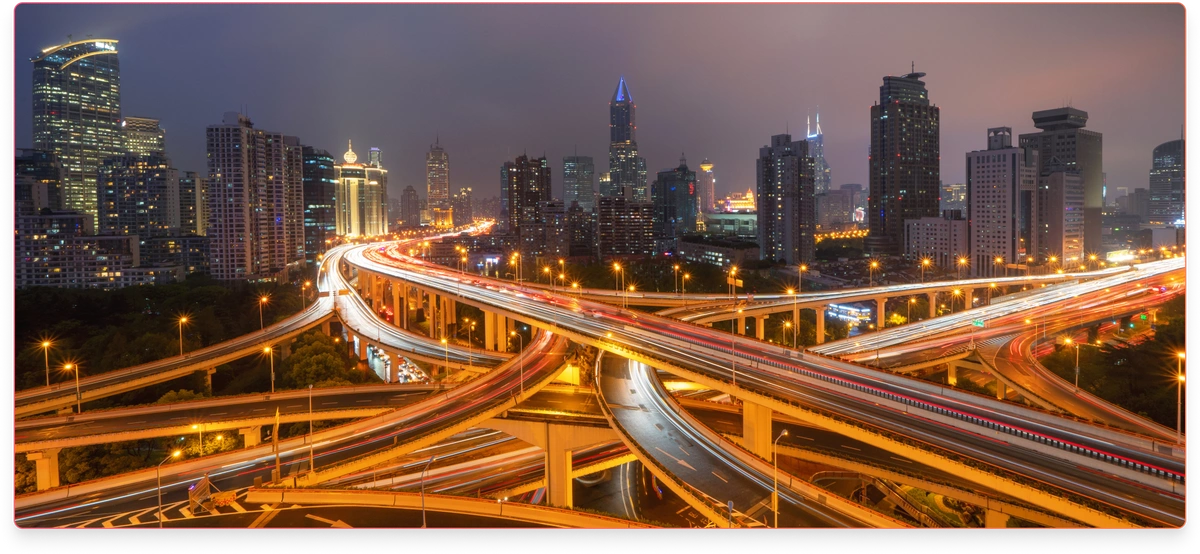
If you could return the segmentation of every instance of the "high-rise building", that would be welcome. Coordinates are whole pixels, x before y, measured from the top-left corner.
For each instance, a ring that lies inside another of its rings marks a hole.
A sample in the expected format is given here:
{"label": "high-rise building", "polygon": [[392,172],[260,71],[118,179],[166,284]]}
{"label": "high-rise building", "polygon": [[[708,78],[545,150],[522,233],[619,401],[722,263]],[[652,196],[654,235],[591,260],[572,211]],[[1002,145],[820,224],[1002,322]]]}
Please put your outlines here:
{"label": "high-rise building", "polygon": [[1032,116],[1034,125],[1040,132],[1020,135],[1020,145],[1033,147],[1039,151],[1041,168],[1039,173],[1042,179],[1055,172],[1077,172],[1083,180],[1084,193],[1083,222],[1084,251],[1097,252],[1101,247],[1101,237],[1104,188],[1102,134],[1097,132],[1084,129],[1088,119],[1087,112],[1069,107],[1034,112]]}
{"label": "high-rise building", "polygon": [[123,153],[121,128],[120,75],[116,40],[88,38],[46,48],[33,60],[33,130],[34,148],[54,153],[63,168],[64,208],[95,216],[97,212],[97,194],[96,181],[98,169],[103,160]]}
{"label": "high-rise building", "polygon": [[1013,147],[1011,127],[988,128],[987,149],[966,153],[967,198],[970,233],[969,266],[973,275],[979,277],[1005,276],[1009,266],[1024,271],[1032,258],[1038,262],[1037,232],[1039,152],[1031,147]]}
{"label": "high-rise building", "polygon": [[853,218],[854,212],[852,202],[852,192],[841,189],[833,189],[815,195],[815,206],[817,226],[823,231],[839,230],[854,224]]}
{"label": "high-rise building", "polygon": [[407,185],[403,191],[400,198],[401,208],[400,219],[402,225],[412,227],[420,226],[420,221],[421,201],[415,189],[412,185]]}
{"label": "high-rise building", "polygon": [[926,73],[914,72],[905,75],[884,77],[879,100],[871,109],[871,148],[869,162],[869,206],[867,212],[869,235],[864,241],[865,250],[874,254],[898,254],[902,248],[905,220],[937,216],[939,212],[940,160],[940,109],[930,102],[923,78]]}
{"label": "high-rise building", "polygon": [[713,171],[714,165],[706,157],[699,166],[700,171],[697,174],[697,181],[699,208],[700,213],[715,213],[719,211],[716,205],[715,188],[715,175]]}
{"label": "high-rise building", "polygon": [[302,179],[303,183],[305,258],[308,263],[316,263],[319,255],[323,255],[337,235],[337,191],[339,184],[333,156],[328,151],[309,146],[303,146],[302,151],[303,162]]}
{"label": "high-rise building", "polygon": [[192,235],[205,236],[208,224],[207,205],[208,188],[206,179],[202,177],[196,172],[185,171],[179,179],[180,199],[180,232],[185,235]]}
{"label": "high-rise building", "polygon": [[745,193],[734,192],[728,195],[718,204],[720,213],[756,213],[757,209],[757,203],[753,189],[748,189]]}
{"label": "high-rise building", "polygon": [[125,152],[136,155],[165,155],[165,131],[161,128],[159,119],[128,116],[121,121],[121,125]]}
{"label": "high-rise building", "polygon": [[1044,174],[1039,178],[1038,221],[1040,258],[1048,260],[1052,258],[1058,261],[1050,262],[1065,267],[1072,267],[1085,261],[1084,237],[1085,205],[1085,183],[1081,173],[1074,171],[1057,171],[1049,174]]}
{"label": "high-rise building", "polygon": [[811,262],[815,251],[814,233],[815,215],[813,185],[813,160],[808,154],[808,142],[792,140],[790,133],[771,136],[771,144],[761,147],[756,166],[760,257],[765,260],[781,260],[790,265]]}
{"label": "high-rise building", "polygon": [[18,214],[32,214],[44,209],[63,210],[63,169],[54,153],[46,150],[28,149],[17,149],[15,161],[15,199]]}
{"label": "high-rise building", "polygon": [[509,234],[518,237],[520,250],[527,254],[540,252],[544,236],[540,228],[544,222],[542,211],[543,204],[551,200],[551,170],[546,158],[531,159],[524,154],[516,158],[515,162],[505,164],[507,178],[501,193],[507,200],[507,229]]}
{"label": "high-rise building", "polygon": [[622,193],[624,187],[632,187],[635,201],[642,202],[650,201],[647,186],[647,172],[644,158],[639,155],[636,137],[636,108],[623,77],[621,77],[610,103],[610,129],[609,172],[611,180],[607,185],[607,189],[601,188],[601,196],[611,196]]}
{"label": "high-rise building", "polygon": [[816,115],[816,131],[812,131],[806,119],[806,139],[809,144],[809,155],[814,161],[814,194],[820,194],[831,189],[831,169],[823,155],[823,132],[820,125],[819,110]]}
{"label": "high-rise building", "polygon": [[956,210],[967,213],[967,187],[966,183],[943,184],[941,186],[940,209],[943,212],[950,210]]}
{"label": "high-rise building", "polygon": [[948,211],[939,217],[926,217],[905,221],[905,256],[912,260],[930,259],[935,266],[945,268],[955,268],[957,260],[967,254],[969,247],[969,224],[959,211]]}
{"label": "high-rise building", "polygon": [[526,252],[549,259],[561,259],[570,255],[570,235],[568,225],[568,213],[567,206],[560,200],[551,200],[541,203],[542,222],[540,225],[543,236],[541,248],[535,252]]}
{"label": "high-rise building", "polygon": [[573,202],[577,202],[587,210],[592,210],[595,206],[595,176],[593,159],[589,156],[564,156],[563,161],[563,197],[565,205],[569,206]]}
{"label": "high-rise building", "polygon": [[685,158],[681,156],[679,167],[663,170],[657,173],[657,177],[652,185],[651,192],[655,215],[656,234],[663,242],[657,250],[665,251],[673,247],[674,240],[684,235],[696,233],[700,222],[698,191],[696,185],[696,173],[688,168]]}
{"label": "high-rise building", "polygon": [[473,193],[471,188],[467,187],[463,187],[452,197],[452,215],[453,225],[457,227],[473,223]]}
{"label": "high-rise building", "polygon": [[631,188],[627,186],[625,194],[614,196],[602,196],[598,199],[597,218],[597,239],[599,256],[602,260],[651,257],[654,253],[654,240],[653,203],[635,201]]}
{"label": "high-rise building", "polygon": [[1125,197],[1118,199],[1118,208],[1124,213],[1138,216],[1140,221],[1144,223],[1149,220],[1150,208],[1150,194],[1148,189],[1144,188],[1136,188]]}
{"label": "high-rise building", "polygon": [[177,270],[138,269],[140,263],[138,239],[132,236],[95,236],[91,215],[74,212],[47,211],[36,214],[18,214],[15,220],[15,252],[14,281],[17,288],[40,286],[68,288],[90,288],[113,289],[134,285],[153,284],[161,278],[168,277],[173,279],[179,277]]}
{"label": "high-rise building", "polygon": [[1185,193],[1185,157],[1184,140],[1180,139],[1161,144],[1154,149],[1149,181],[1149,222],[1156,224],[1171,224],[1184,219]]}
{"label": "high-rise building", "polygon": [[426,170],[427,202],[429,209],[439,208],[450,209],[449,158],[448,154],[440,145],[440,139],[436,139],[426,156]]}
{"label": "high-rise building", "polygon": [[98,234],[109,235],[135,235],[144,240],[155,237],[179,234],[181,226],[179,173],[162,154],[137,155],[130,154],[106,159],[98,169],[98,198],[96,228]]}
{"label": "high-rise building", "polygon": [[607,172],[603,172],[599,174],[598,183],[598,189],[599,196],[612,196],[619,195],[621,191],[613,189],[611,173]]}
{"label": "high-rise building", "polygon": [[596,228],[595,210],[586,210],[576,201],[567,208],[567,230],[569,237],[569,257],[580,258],[591,260],[596,258],[595,232]]}
{"label": "high-rise building", "polygon": [[206,146],[208,157],[209,208],[210,272],[215,279],[226,281],[285,279],[288,268],[304,258],[302,151],[298,138],[254,128],[250,118],[236,112],[226,112],[222,124],[208,126],[206,130]]}
{"label": "high-rise building", "polygon": [[380,165],[381,161],[376,148],[366,164],[357,163],[358,158],[350,141],[347,152],[343,156],[343,163],[334,165],[335,178],[337,185],[336,194],[336,226],[338,235],[350,237],[366,237],[379,236],[387,233],[386,195],[388,171]]}

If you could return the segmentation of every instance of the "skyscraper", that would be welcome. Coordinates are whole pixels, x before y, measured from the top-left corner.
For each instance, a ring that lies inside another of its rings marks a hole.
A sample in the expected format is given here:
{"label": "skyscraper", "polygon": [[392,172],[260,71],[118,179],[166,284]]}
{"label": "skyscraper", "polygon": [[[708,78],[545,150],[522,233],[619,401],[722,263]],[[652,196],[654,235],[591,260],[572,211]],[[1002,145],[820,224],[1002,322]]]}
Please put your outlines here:
{"label": "skyscraper", "polygon": [[593,159],[589,156],[564,156],[563,161],[563,192],[564,204],[569,207],[572,202],[578,202],[585,210],[592,210],[595,205],[595,176]]}
{"label": "skyscraper", "polygon": [[33,131],[34,147],[54,153],[63,167],[64,208],[93,215],[97,213],[97,171],[103,160],[123,153],[121,130],[120,77],[116,40],[89,38],[46,48],[33,60]]}
{"label": "skyscraper", "polygon": [[1039,179],[1038,220],[1040,258],[1048,260],[1053,256],[1061,267],[1072,267],[1085,261],[1084,238],[1084,228],[1085,212],[1084,207],[1085,187],[1082,175],[1077,171],[1056,171],[1048,174],[1042,174]]}
{"label": "skyscraper", "polygon": [[716,207],[715,186],[715,176],[712,163],[706,157],[699,166],[700,170],[697,174],[697,182],[699,207],[700,213],[715,213],[718,211]]}
{"label": "skyscraper", "polygon": [[[980,277],[1004,276],[1007,272],[1005,266],[1016,264],[1025,267],[1031,257],[1039,259],[1037,241],[1037,186],[1039,167],[1039,152],[1031,147],[1013,147],[1011,127],[988,128],[987,149],[966,153],[966,165],[969,230],[969,256],[972,275]],[[1003,264],[996,264],[998,258]]]}
{"label": "skyscraper", "polygon": [[180,200],[179,173],[162,154],[137,155],[128,154],[106,159],[98,169],[98,196],[96,230],[98,234],[111,235],[137,235],[142,242],[150,238],[178,234],[180,230]]}
{"label": "skyscraper", "polygon": [[329,152],[305,145],[302,149],[303,163],[302,177],[303,187],[305,245],[305,258],[308,263],[315,263],[319,254],[323,254],[329,247],[328,241],[332,241],[337,235],[337,193],[338,183],[334,158]]}
{"label": "skyscraper", "polygon": [[1153,150],[1153,157],[1149,180],[1149,223],[1172,224],[1184,218],[1185,192],[1185,157],[1184,140],[1180,139],[1161,144]]}
{"label": "skyscraper", "polygon": [[644,158],[639,156],[636,138],[636,108],[623,77],[621,77],[610,103],[610,129],[609,172],[611,180],[606,190],[601,190],[601,196],[613,196],[621,193],[624,187],[632,187],[635,201],[643,202],[649,201],[647,186],[647,172]]}
{"label": "skyscraper", "polygon": [[276,279],[285,278],[288,267],[302,260],[304,255],[302,149],[296,137],[255,129],[249,118],[237,112],[226,112],[222,124],[208,126],[206,130],[206,146],[208,157],[209,209],[210,266],[212,278],[227,281]]}
{"label": "skyscraper", "polygon": [[122,120],[121,125],[125,151],[131,154],[140,155],[165,155],[165,132],[161,127],[158,119],[129,116]]}
{"label": "skyscraper", "polygon": [[867,212],[869,235],[864,241],[865,249],[874,254],[897,254],[901,252],[906,220],[937,216],[939,212],[940,157],[940,108],[930,103],[923,79],[925,73],[913,72],[902,76],[885,76],[880,91],[880,101],[871,107],[871,148],[869,160],[869,206]]}
{"label": "skyscraper", "polygon": [[830,190],[831,184],[831,170],[823,154],[823,133],[820,125],[819,110],[816,115],[816,129],[814,133],[806,120],[806,138],[809,145],[809,155],[814,159],[814,194],[820,194]]}
{"label": "skyscraper", "polygon": [[335,179],[337,184],[336,197],[336,223],[338,235],[352,237],[365,237],[378,236],[387,233],[386,194],[388,171],[378,164],[382,162],[376,148],[366,164],[357,163],[358,158],[349,142],[347,151],[343,156],[343,163],[334,165]]}
{"label": "skyscraper", "polygon": [[412,227],[420,226],[420,220],[421,202],[418,194],[412,185],[408,185],[402,192],[400,199],[401,207],[401,213],[400,217],[402,225]]}
{"label": "skyscraper", "polygon": [[542,206],[551,199],[551,171],[546,158],[531,159],[523,154],[510,164],[504,164],[507,171],[507,180],[502,191],[507,200],[508,233],[519,238],[521,252],[528,254],[540,252],[544,235],[541,231],[544,220],[542,216]]}
{"label": "skyscraper", "polygon": [[440,145],[440,138],[431,146],[426,158],[426,168],[427,202],[429,209],[450,209],[449,163],[449,155]]}
{"label": "skyscraper", "polygon": [[1100,251],[1104,189],[1102,139],[1101,133],[1084,129],[1088,119],[1087,112],[1069,107],[1034,112],[1032,116],[1034,124],[1041,132],[1020,135],[1020,145],[1032,147],[1039,150],[1041,167],[1040,174],[1042,178],[1056,172],[1078,172],[1083,181],[1084,198],[1083,215],[1083,249],[1088,252]]}
{"label": "skyscraper", "polygon": [[792,265],[811,262],[815,251],[814,233],[815,219],[813,184],[813,160],[808,155],[808,143],[804,141],[793,142],[789,133],[771,136],[771,144],[762,147],[756,164],[758,215],[758,238],[761,260],[780,260]]}
{"label": "skyscraper", "polygon": [[599,255],[602,260],[651,257],[654,253],[654,203],[634,201],[631,188],[625,188],[630,193],[613,196],[602,196],[598,199],[597,216],[597,243]]}
{"label": "skyscraper", "polygon": [[206,234],[208,221],[207,210],[207,199],[208,193],[207,180],[196,172],[186,171],[179,178],[180,200],[180,232],[185,235],[197,235],[202,236]]}
{"label": "skyscraper", "polygon": [[696,173],[688,168],[685,158],[681,156],[680,165],[676,168],[659,171],[651,189],[652,200],[654,205],[655,233],[665,243],[656,250],[665,251],[673,246],[673,241],[683,235],[696,233],[700,216],[696,180]]}
{"label": "skyscraper", "polygon": [[453,211],[452,215],[453,225],[456,227],[467,225],[473,222],[473,190],[469,187],[463,187],[452,197],[452,207]]}

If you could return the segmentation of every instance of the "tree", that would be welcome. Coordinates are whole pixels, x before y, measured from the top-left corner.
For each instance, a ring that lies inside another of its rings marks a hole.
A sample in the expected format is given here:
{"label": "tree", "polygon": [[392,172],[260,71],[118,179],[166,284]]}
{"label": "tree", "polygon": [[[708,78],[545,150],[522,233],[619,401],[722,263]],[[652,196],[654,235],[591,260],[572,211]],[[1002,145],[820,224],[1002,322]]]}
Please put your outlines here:
{"label": "tree", "polygon": [[154,404],[166,404],[201,399],[205,398],[204,394],[184,389],[176,391],[170,391],[162,395]]}

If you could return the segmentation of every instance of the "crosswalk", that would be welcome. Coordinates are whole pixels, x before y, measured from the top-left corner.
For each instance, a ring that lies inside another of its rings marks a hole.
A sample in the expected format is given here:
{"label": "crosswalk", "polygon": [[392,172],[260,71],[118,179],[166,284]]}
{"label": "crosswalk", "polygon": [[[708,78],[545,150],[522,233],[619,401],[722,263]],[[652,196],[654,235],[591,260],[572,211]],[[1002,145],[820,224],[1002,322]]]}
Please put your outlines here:
{"label": "crosswalk", "polygon": [[[190,509],[188,500],[162,505],[162,519],[164,523],[174,521],[250,512],[262,512],[264,516],[279,509],[299,506],[291,504],[273,504],[249,505],[244,503],[248,487],[235,491],[235,500],[226,506],[214,506],[210,512],[199,507],[195,513]],[[74,522],[58,526],[56,528],[119,528],[136,526],[159,522],[158,506],[153,507],[141,509],[118,514],[108,514],[80,522]]]}

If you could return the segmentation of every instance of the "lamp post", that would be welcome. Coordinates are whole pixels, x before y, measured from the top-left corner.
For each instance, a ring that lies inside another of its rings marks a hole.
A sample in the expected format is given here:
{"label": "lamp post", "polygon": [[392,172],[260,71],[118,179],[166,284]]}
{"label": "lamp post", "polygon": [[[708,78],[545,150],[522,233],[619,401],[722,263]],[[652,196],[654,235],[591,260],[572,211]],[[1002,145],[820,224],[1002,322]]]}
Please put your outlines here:
{"label": "lamp post", "polygon": [[915,305],[916,300],[914,297],[910,297],[908,304],[908,322],[911,323],[911,310],[914,303]]}
{"label": "lamp post", "polygon": [[262,350],[268,357],[270,361],[270,390],[273,395],[274,389],[274,383],[275,377],[273,363],[273,349],[271,346],[267,346]]}
{"label": "lamp post", "polygon": [[523,379],[524,353],[523,348],[523,336],[518,334],[516,331],[510,331],[510,344],[511,342],[511,337],[516,337],[519,342],[519,350],[518,354],[519,362],[519,374],[520,394],[524,396]]}
{"label": "lamp post", "polygon": [[879,261],[871,261],[869,267],[869,287],[873,288],[873,274],[875,270],[879,267]]}
{"label": "lamp post", "polygon": [[676,294],[679,294],[679,288],[680,290],[679,281],[679,276],[680,264],[673,264],[674,280],[674,290]]}
{"label": "lamp post", "polygon": [[619,263],[614,262],[613,269],[615,273],[614,278],[614,282],[615,288],[619,291],[624,289],[622,268]]}
{"label": "lamp post", "polygon": [[424,497],[424,489],[425,491],[424,483],[425,475],[429,467],[437,456],[435,455],[430,457],[430,458],[423,468],[421,475],[421,494],[422,516],[422,528],[426,528],[426,515]]}
{"label": "lamp post", "polygon": [[792,344],[793,348],[797,348],[798,340],[797,341],[799,324],[798,297],[798,290],[787,289],[787,293],[793,296],[794,301],[793,304],[793,318],[794,322],[793,331],[793,342]]}
{"label": "lamp post", "polygon": [[966,257],[959,257],[957,261],[958,269],[958,280],[962,280],[962,271],[964,267],[969,263]]}
{"label": "lamp post", "polygon": [[269,296],[264,295],[260,297],[258,305],[259,305],[260,319],[260,330],[264,330],[265,326],[263,318],[263,306],[267,304]]}
{"label": "lamp post", "polygon": [[48,360],[48,350],[52,343],[52,342],[48,340],[44,340],[40,343],[44,351],[44,355],[46,378],[46,386],[49,387],[50,385],[50,370]]}
{"label": "lamp post", "polygon": [[306,293],[307,289],[311,286],[311,281],[305,281],[302,287],[301,291],[302,305],[302,309],[306,309]]}
{"label": "lamp post", "polygon": [[736,300],[736,294],[737,280],[736,276],[738,268],[735,264],[734,266],[731,266],[729,274],[729,283],[731,287],[731,297]]}
{"label": "lamp post", "polygon": [[635,285],[630,285],[626,291],[624,307],[628,309],[628,305],[629,293],[635,291]]}
{"label": "lamp post", "polygon": [[1069,346],[1074,344],[1076,352],[1074,372],[1075,378],[1075,393],[1079,393],[1079,384],[1078,386],[1080,371],[1079,361],[1080,357],[1080,345],[1075,343],[1075,341],[1069,337],[1063,340]]}
{"label": "lamp post", "polygon": [[[997,266],[1001,266],[1002,265],[1004,261],[1003,257],[998,256],[994,258],[994,262]],[[1007,278],[1007,268],[1005,268],[1005,275]],[[1000,273],[999,272],[999,269],[997,269],[996,274]]]}
{"label": "lamp post", "polygon": [[928,257],[921,260],[920,271],[921,269],[921,283],[924,283],[924,275],[926,268],[931,265],[931,261]]}
{"label": "lamp post", "polygon": [[783,437],[788,436],[788,431],[784,428],[773,442],[774,479],[774,489],[772,498],[774,514],[774,527],[778,530],[778,518],[779,514],[778,503],[778,456],[777,449],[778,441]]}
{"label": "lamp post", "polygon": [[67,362],[64,366],[65,371],[73,371],[75,376],[77,403],[77,413],[82,413],[82,397],[80,392],[79,377],[79,370],[80,372],[79,364]]}
{"label": "lamp post", "polygon": [[[793,326],[792,322],[790,320],[784,322],[784,327],[788,329],[791,329],[798,328],[798,326]],[[794,331],[793,336],[793,340],[792,347],[795,348],[796,335]]]}
{"label": "lamp post", "polygon": [[954,303],[957,299],[957,297],[963,295],[962,290],[958,289],[954,289],[952,292],[952,301],[950,309],[951,313],[954,311]]}
{"label": "lamp post", "polygon": [[184,356],[184,346],[183,342],[182,329],[184,325],[188,322],[188,316],[181,316],[178,321],[179,325],[179,340],[180,356]]}
{"label": "lamp post", "polygon": [[441,342],[444,348],[445,370],[447,374],[449,372],[448,359],[448,342],[446,338],[442,338],[440,342]]}
{"label": "lamp post", "polygon": [[1182,393],[1182,389],[1185,383],[1185,376],[1182,371],[1182,363],[1186,357],[1185,352],[1177,352],[1177,374],[1176,378],[1177,382],[1177,443],[1182,443],[1181,424],[1182,404],[1181,406]]}
{"label": "lamp post", "polygon": [[310,467],[309,469],[311,473],[315,473],[315,461],[313,439],[313,419],[312,396],[313,384],[308,384],[309,398],[309,428],[308,432],[309,436],[308,438],[310,454]]}
{"label": "lamp post", "polygon": [[992,291],[997,288],[997,284],[992,282],[988,288],[988,298],[987,302],[990,307],[990,303],[991,305]]}
{"label": "lamp post", "polygon": [[[731,358],[731,375],[733,388],[736,388],[736,350],[737,324],[740,318],[734,318],[734,328],[731,334],[731,349],[732,353]],[[743,313],[743,310],[739,307],[738,312],[739,314]]]}
{"label": "lamp post", "polygon": [[199,455],[202,456],[204,455],[203,440],[203,423],[199,424],[193,424],[192,427],[193,430],[198,430],[199,446]]}
{"label": "lamp post", "polygon": [[685,273],[682,277],[682,296],[685,308],[687,307],[686,286],[686,281],[690,279],[690,273]]}
{"label": "lamp post", "polygon": [[801,264],[798,269],[798,280],[797,293],[802,292],[802,285],[803,273],[808,270],[807,264]]}
{"label": "lamp post", "polygon": [[162,490],[160,470],[162,464],[171,459],[179,457],[183,453],[179,450],[175,450],[170,457],[166,458],[156,466],[157,492],[158,502],[158,512],[159,528],[163,527],[161,491]]}

